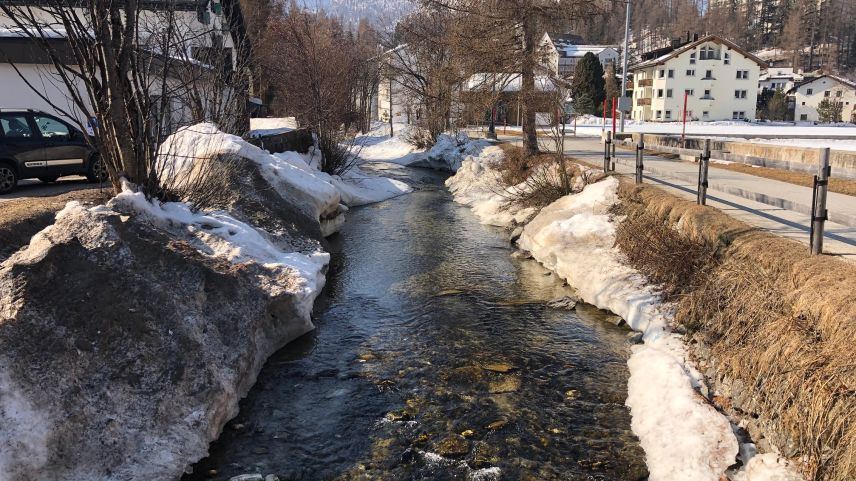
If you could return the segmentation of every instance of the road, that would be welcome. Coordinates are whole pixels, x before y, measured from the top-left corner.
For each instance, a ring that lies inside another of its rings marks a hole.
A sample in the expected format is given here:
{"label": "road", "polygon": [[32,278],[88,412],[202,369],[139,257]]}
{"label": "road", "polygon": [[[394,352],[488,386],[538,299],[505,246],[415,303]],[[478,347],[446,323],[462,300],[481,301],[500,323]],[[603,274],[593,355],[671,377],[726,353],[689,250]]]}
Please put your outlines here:
{"label": "road", "polygon": [[[89,183],[86,178],[81,176],[69,176],[60,178],[57,182],[47,184],[35,179],[20,180],[18,186],[14,191],[8,194],[0,195],[0,203],[16,199],[36,197],[45,197],[54,196],[73,191],[97,188],[98,184]],[[107,183],[104,187],[108,189],[112,187]]]}
{"label": "road", "polygon": [[[783,182],[718,168],[712,162],[709,172],[708,205],[715,207],[742,221],[780,235],[800,241],[808,245],[810,228],[810,210],[813,189]],[[828,205],[831,220],[826,223],[824,253],[856,258],[856,197],[829,192]],[[674,194],[695,201],[698,175],[698,165],[694,163],[668,159],[646,154],[644,181],[655,184]],[[599,166],[603,164],[603,147],[599,138],[587,137],[567,138],[564,148],[566,154],[594,165]],[[635,170],[635,151],[618,149],[616,153],[616,171],[621,174],[633,175]],[[501,137],[501,139],[520,143],[520,137]],[[555,147],[545,145],[548,150]]]}

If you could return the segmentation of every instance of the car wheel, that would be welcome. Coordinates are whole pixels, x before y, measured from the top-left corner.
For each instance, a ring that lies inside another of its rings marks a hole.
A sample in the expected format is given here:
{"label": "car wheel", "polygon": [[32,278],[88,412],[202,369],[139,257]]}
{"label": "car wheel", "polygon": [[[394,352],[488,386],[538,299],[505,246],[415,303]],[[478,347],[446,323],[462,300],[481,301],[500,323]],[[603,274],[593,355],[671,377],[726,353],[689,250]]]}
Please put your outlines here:
{"label": "car wheel", "polygon": [[58,177],[59,176],[51,176],[49,177],[40,177],[38,178],[41,182],[46,183],[52,183],[57,181]]}
{"label": "car wheel", "polygon": [[18,179],[16,171],[10,166],[6,164],[0,164],[0,194],[10,193],[16,187]]}
{"label": "car wheel", "polygon": [[108,174],[106,166],[99,156],[95,155],[90,162],[87,175],[88,180],[93,183],[98,183],[106,181],[108,178]]}

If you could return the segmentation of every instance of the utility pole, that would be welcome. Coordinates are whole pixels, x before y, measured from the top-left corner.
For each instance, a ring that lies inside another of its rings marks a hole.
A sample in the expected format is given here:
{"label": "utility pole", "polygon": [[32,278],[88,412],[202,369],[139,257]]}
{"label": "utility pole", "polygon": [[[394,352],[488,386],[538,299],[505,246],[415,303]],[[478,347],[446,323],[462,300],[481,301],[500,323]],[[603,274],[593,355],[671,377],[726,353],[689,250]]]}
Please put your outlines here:
{"label": "utility pole", "polygon": [[[631,5],[630,0],[626,0],[626,12],[625,33],[623,51],[622,53],[623,57],[622,78],[621,85],[621,92],[620,97],[622,98],[626,97],[627,87],[628,51],[629,45],[629,30],[631,10]],[[620,115],[620,132],[625,132],[625,113],[622,108]]]}

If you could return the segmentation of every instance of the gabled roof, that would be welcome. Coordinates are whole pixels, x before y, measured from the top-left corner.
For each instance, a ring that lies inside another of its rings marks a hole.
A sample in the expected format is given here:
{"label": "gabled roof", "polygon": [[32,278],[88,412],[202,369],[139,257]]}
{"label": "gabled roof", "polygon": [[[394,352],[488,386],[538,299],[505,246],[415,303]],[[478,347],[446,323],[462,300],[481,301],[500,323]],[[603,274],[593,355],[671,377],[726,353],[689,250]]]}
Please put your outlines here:
{"label": "gabled roof", "polygon": [[825,74],[820,76],[811,78],[799,83],[795,84],[787,93],[794,93],[801,87],[812,83],[823,78],[830,78],[834,80],[851,88],[856,89],[856,81],[844,78],[839,76],[829,74]]}
{"label": "gabled roof", "polygon": [[636,64],[629,68],[631,71],[658,65],[662,65],[669,60],[695,48],[704,43],[711,42],[726,46],[755,62],[762,67],[767,67],[768,65],[765,61],[740,47],[731,41],[715,35],[709,35],[699,39],[685,44],[673,49],[668,48],[658,49],[665,52],[659,57]]}

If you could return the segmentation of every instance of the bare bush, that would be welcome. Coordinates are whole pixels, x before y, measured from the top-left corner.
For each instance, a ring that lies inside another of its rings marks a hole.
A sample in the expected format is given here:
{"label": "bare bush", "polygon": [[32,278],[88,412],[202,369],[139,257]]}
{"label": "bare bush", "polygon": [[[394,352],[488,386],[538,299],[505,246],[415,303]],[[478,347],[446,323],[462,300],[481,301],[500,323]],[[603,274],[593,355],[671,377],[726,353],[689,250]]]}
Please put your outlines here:
{"label": "bare bush", "polygon": [[412,126],[404,132],[402,136],[403,140],[408,143],[419,149],[430,149],[436,142],[436,138],[431,133],[429,129],[419,126]]}

